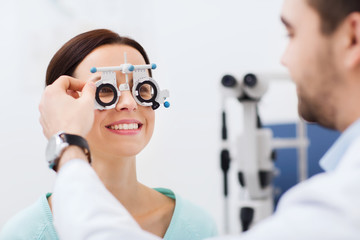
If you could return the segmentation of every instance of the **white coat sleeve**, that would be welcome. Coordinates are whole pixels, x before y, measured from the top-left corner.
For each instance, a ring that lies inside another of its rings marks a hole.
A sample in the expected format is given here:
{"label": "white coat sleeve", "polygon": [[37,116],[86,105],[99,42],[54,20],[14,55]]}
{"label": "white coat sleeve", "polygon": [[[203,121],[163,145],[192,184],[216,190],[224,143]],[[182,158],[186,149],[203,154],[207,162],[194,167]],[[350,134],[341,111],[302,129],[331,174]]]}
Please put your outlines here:
{"label": "white coat sleeve", "polygon": [[121,240],[123,239],[130,240],[134,239],[139,240],[158,240],[160,238],[141,229],[140,227],[118,200],[107,190],[89,164],[79,159],[74,159],[65,164],[59,171],[55,184],[53,196],[53,206],[54,224],[60,239],[73,240]]}

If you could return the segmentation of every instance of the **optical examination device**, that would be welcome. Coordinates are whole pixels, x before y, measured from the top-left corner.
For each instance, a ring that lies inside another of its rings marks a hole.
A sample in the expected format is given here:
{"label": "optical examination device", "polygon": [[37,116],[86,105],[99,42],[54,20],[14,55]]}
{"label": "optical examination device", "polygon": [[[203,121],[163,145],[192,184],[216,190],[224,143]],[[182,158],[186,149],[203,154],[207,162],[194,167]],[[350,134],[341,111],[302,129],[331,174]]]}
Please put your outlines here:
{"label": "optical examination device", "polygon": [[[274,166],[275,154],[274,148],[298,148],[299,158],[300,180],[305,180],[307,169],[306,165],[307,161],[306,156],[308,141],[305,135],[304,125],[302,121],[298,124],[298,135],[296,139],[273,139],[272,131],[268,128],[263,128],[258,112],[258,103],[263,95],[267,92],[269,84],[269,80],[276,80],[289,79],[286,75],[266,74],[260,74],[246,73],[239,81],[233,75],[225,75],[221,80],[222,106],[222,148],[220,156],[220,163],[223,174],[224,191],[225,233],[230,233],[229,226],[230,220],[229,201],[228,196],[229,192],[228,187],[228,175],[231,159],[235,159],[237,166],[237,175],[241,188],[240,198],[235,205],[239,208],[240,229],[243,231],[247,230],[259,221],[272,214],[274,209],[274,189],[272,181],[276,174],[276,170]],[[230,154],[230,145],[227,134],[225,100],[228,98],[234,98],[240,101],[243,107],[243,131],[237,139],[234,153]]]}
{"label": "optical examination device", "polygon": [[[156,69],[156,64],[134,65],[127,63],[126,53],[124,53],[124,63],[119,66],[101,67],[94,67],[90,69],[91,73],[102,72],[100,80],[96,82],[95,108],[101,110],[110,109],[115,108],[122,91],[131,91],[134,98],[137,103],[142,106],[151,106],[153,110],[156,110],[162,103],[166,109],[171,105],[166,99],[169,95],[169,90],[162,90],[154,79],[148,76],[148,69]],[[124,84],[120,84],[118,89],[117,84],[116,75],[115,71],[121,71],[125,76],[126,81]],[[130,90],[128,76],[129,72],[133,74],[133,86]]]}

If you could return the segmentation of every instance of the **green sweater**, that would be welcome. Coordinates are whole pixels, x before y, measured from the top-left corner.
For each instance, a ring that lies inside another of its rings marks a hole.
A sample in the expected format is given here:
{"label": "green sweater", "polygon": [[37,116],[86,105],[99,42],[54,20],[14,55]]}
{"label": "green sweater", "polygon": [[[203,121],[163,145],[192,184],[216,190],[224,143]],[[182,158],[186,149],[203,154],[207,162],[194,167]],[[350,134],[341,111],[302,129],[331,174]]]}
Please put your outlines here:
{"label": "green sweater", "polygon": [[[42,197],[36,202],[16,215],[5,224],[0,234],[0,240],[57,240],[59,239],[54,226],[52,215],[47,199],[51,194],[48,193]],[[169,226],[164,237],[165,240],[198,240],[218,235],[217,234],[216,226],[210,215],[198,207],[183,199],[178,195],[174,194],[171,190],[162,188],[156,188],[155,190],[171,198],[176,200],[174,212]]]}

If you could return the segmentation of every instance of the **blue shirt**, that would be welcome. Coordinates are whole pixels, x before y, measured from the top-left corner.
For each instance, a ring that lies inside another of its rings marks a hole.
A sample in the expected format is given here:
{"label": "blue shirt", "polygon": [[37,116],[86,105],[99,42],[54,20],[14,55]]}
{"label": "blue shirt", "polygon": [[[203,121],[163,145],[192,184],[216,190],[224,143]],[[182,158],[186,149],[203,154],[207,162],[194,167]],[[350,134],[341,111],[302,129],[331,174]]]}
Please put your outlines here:
{"label": "blue shirt", "polygon": [[[164,237],[165,240],[196,240],[217,235],[216,226],[210,215],[197,206],[184,199],[170,190],[162,188],[156,188],[157,191],[175,200],[175,207],[171,221]],[[48,194],[43,196],[36,202],[32,205],[16,215],[5,225],[0,234],[0,240],[58,240],[59,238],[54,227],[52,214],[47,199],[52,194]]]}

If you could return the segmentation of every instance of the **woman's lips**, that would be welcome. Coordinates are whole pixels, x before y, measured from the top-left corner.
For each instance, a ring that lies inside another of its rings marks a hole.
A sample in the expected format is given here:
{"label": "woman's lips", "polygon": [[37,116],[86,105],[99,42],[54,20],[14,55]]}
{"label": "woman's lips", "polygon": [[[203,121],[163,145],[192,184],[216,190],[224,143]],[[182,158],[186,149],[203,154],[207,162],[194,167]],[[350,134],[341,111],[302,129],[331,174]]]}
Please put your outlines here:
{"label": "woman's lips", "polygon": [[142,123],[136,120],[120,120],[122,121],[118,121],[106,126],[107,129],[112,132],[117,134],[124,135],[134,135],[139,133],[140,132],[143,125]]}

